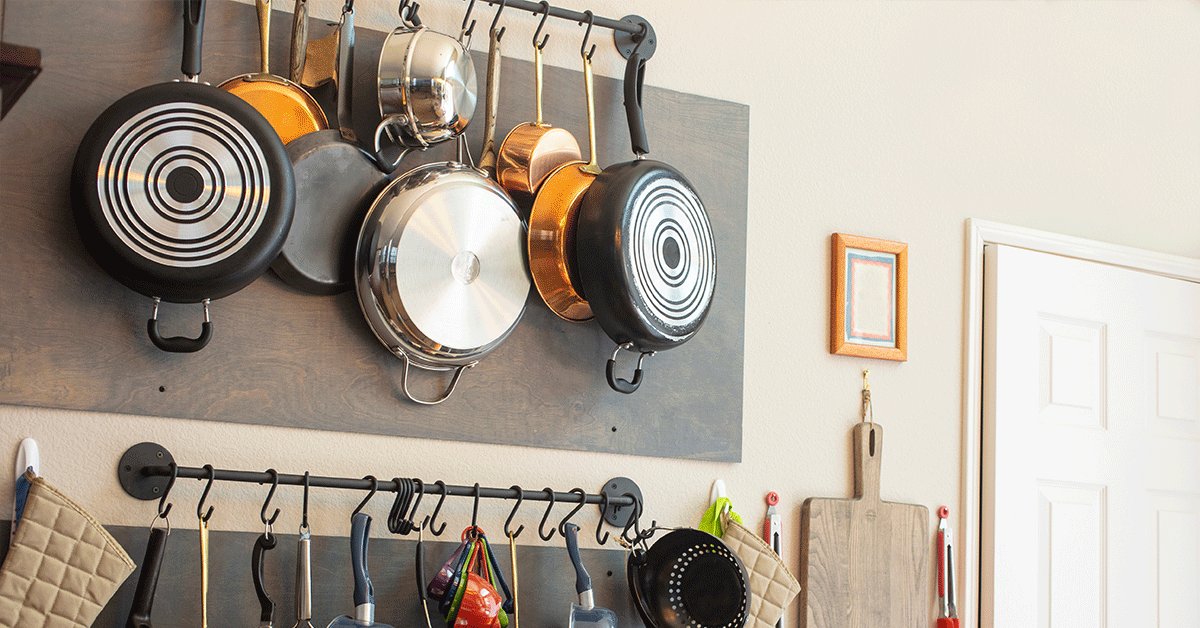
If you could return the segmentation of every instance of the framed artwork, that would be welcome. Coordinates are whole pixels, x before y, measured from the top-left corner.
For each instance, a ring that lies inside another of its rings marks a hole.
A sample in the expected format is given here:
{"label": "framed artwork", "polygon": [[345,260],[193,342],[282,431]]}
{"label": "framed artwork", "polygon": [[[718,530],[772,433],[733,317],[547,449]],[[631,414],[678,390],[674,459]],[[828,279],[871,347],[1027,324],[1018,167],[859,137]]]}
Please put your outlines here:
{"label": "framed artwork", "polygon": [[832,293],[830,351],[834,354],[903,361],[907,361],[907,244],[898,242],[834,233],[832,237]]}

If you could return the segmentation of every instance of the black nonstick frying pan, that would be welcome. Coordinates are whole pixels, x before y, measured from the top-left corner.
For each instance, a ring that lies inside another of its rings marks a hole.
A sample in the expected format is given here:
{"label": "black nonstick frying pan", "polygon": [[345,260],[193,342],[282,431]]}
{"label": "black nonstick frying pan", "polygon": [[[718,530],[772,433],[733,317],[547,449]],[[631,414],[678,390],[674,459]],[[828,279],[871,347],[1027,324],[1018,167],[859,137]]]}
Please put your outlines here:
{"label": "black nonstick frying pan", "polygon": [[[706,210],[695,189],[679,171],[662,162],[643,158],[649,151],[643,120],[641,100],[645,63],[636,50],[630,55],[624,79],[625,104],[636,160],[607,167],[589,186],[577,215],[575,253],[582,292],[602,330],[618,345],[607,365],[607,381],[615,391],[633,393],[641,383],[643,359],[657,351],[673,348],[689,340],[700,328],[710,308],[716,283],[716,247]],[[632,381],[617,378],[614,373],[616,356],[621,349],[641,352]]]}
{"label": "black nonstick frying pan", "polygon": [[[201,65],[204,0],[185,0],[182,71],[188,79],[142,88],[118,100],[99,116],[84,136],[75,158],[72,180],[72,204],[78,230],[87,249],[103,269],[126,286],[155,300],[154,313],[147,325],[148,335],[157,348],[171,352],[200,351],[213,336],[207,303],[242,289],[265,271],[281,249],[293,219],[294,189],[292,167],[278,136],[263,116],[238,97],[197,81]],[[200,336],[163,338],[158,332],[157,313],[159,299],[177,303],[204,302],[205,318]]]}

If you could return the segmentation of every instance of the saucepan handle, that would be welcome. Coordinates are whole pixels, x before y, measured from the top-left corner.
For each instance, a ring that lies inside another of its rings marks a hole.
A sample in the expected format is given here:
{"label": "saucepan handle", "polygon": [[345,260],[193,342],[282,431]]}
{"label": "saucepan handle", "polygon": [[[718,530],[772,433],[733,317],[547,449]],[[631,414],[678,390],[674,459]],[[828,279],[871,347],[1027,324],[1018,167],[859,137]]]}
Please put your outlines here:
{"label": "saucepan handle", "polygon": [[133,604],[125,628],[151,628],[151,617],[153,601],[163,558],[168,531],[162,528],[153,528],[151,532],[141,573],[135,592]]}
{"label": "saucepan handle", "polygon": [[655,351],[640,352],[632,380],[626,380],[622,378],[617,378],[615,374],[616,356],[622,349],[637,352],[632,343],[625,343],[617,346],[607,363],[606,371],[607,381],[613,390],[626,394],[630,394],[636,391],[640,386],[643,374],[642,363],[646,357],[654,355]]}
{"label": "saucepan handle", "polygon": [[153,344],[161,350],[174,353],[187,353],[199,351],[205,347],[211,339],[213,331],[209,315],[209,299],[204,299],[204,321],[202,325],[202,332],[197,338],[177,337],[164,338],[159,334],[157,317],[160,298],[155,297],[152,316],[147,323],[147,333]]}
{"label": "saucepan handle", "polygon": [[628,59],[624,77],[624,102],[631,139],[632,151],[639,156],[649,153],[648,139],[644,123],[642,101],[646,60],[635,51]]}
{"label": "saucepan handle", "polygon": [[[374,148],[376,161],[381,170],[389,174],[396,170],[405,156],[415,148],[402,143],[403,130],[409,123],[409,117],[404,114],[391,114],[383,118],[377,126],[374,135]],[[390,145],[385,147],[383,140],[385,134]],[[388,154],[384,154],[385,148],[388,149]]]}
{"label": "saucepan handle", "polygon": [[[408,399],[416,403],[423,405],[436,405],[448,399],[454,391],[463,371],[474,367],[479,361],[474,361],[457,367],[445,392],[438,398],[431,400],[420,399],[414,396],[408,389],[407,382],[409,371],[410,361],[406,353],[400,347],[394,347],[392,350],[394,354],[401,358],[404,363],[404,368],[402,372],[402,386],[403,392]],[[417,365],[413,365],[419,368],[424,368]]]}

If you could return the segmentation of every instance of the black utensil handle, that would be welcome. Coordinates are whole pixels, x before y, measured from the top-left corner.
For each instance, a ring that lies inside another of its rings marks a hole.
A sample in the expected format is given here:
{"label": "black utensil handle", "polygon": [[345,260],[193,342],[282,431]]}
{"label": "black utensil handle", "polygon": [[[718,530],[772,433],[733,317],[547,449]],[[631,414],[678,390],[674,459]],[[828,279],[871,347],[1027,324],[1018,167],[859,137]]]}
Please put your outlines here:
{"label": "black utensil handle", "polygon": [[151,530],[146,552],[126,628],[152,628],[151,619],[152,606],[161,565],[165,551],[165,544],[168,534],[164,528],[156,528]]}
{"label": "black utensil handle", "polygon": [[576,589],[577,593],[582,594],[591,590],[592,586],[591,578],[584,567],[580,556],[577,539],[578,526],[572,523],[568,523],[565,527],[566,535],[566,544],[568,552],[576,572]]}
{"label": "black utensil handle", "polygon": [[648,140],[645,128],[642,105],[642,99],[646,60],[634,52],[628,60],[624,77],[624,102],[631,138],[632,150],[640,156],[649,153]]}
{"label": "black utensil handle", "polygon": [[252,567],[253,583],[261,608],[260,618],[263,623],[268,624],[272,623],[274,614],[275,604],[265,590],[263,575],[263,560],[266,550],[273,549],[278,544],[275,537],[264,534],[257,538],[252,555]]}
{"label": "black utensil handle", "polygon": [[643,370],[640,366],[635,369],[632,380],[627,380],[616,377],[615,372],[616,360],[614,358],[607,360],[606,373],[607,381],[612,389],[618,392],[626,394],[631,394],[637,390],[640,386],[643,374]]}
{"label": "black utensil handle", "polygon": [[190,77],[198,76],[201,72],[202,44],[205,4],[205,0],[184,0],[184,45],[181,70],[184,75]]}
{"label": "black utensil handle", "polygon": [[151,318],[147,323],[147,333],[153,344],[162,351],[177,353],[187,353],[196,352],[204,348],[212,338],[212,322],[202,322],[202,333],[196,338],[189,338],[180,336],[164,338],[159,333],[157,319]]}
{"label": "black utensil handle", "polygon": [[354,515],[352,519],[351,544],[351,557],[354,582],[354,602],[356,606],[374,603],[373,586],[369,577],[368,568],[368,540],[371,521],[371,517],[363,512]]}

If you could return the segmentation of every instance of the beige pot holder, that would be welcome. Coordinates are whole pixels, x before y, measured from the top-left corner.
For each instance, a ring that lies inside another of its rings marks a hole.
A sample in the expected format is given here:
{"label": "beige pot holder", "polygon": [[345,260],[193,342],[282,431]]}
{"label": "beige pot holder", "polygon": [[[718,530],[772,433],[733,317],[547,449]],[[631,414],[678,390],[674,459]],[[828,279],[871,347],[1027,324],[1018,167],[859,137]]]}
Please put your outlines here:
{"label": "beige pot holder", "polygon": [[732,519],[727,511],[722,515],[724,530],[722,540],[739,557],[746,569],[750,580],[751,602],[749,618],[745,628],[773,628],[789,605],[802,589],[799,583],[767,543],[743,525]]}
{"label": "beige pot holder", "polygon": [[133,572],[136,566],[123,549],[93,516],[43,479],[29,476],[31,487],[15,537],[0,572],[0,626],[7,628],[87,628],[126,578]]}

